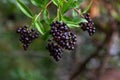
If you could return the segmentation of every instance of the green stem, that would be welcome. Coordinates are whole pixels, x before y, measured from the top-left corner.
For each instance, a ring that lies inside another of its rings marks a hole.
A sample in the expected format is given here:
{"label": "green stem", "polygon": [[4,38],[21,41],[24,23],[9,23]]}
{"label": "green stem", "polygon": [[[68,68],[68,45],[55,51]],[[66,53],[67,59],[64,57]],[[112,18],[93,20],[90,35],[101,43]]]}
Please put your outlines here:
{"label": "green stem", "polygon": [[[33,22],[32,23],[30,29],[33,25],[35,21],[36,22],[38,18],[42,13],[45,9],[42,9],[35,18]],[[52,2],[52,0],[50,0],[47,4],[45,8],[47,8]]]}
{"label": "green stem", "polygon": [[61,11],[61,7],[59,6],[57,10],[57,15],[58,21],[61,21],[62,17]]}
{"label": "green stem", "polygon": [[42,14],[43,10],[42,9],[36,17],[34,21],[35,23],[36,21],[41,14]]}
{"label": "green stem", "polygon": [[32,28],[34,24],[34,22],[36,22],[38,18],[41,14],[43,11],[42,9],[36,17],[35,17],[34,21],[32,21],[30,28]]}
{"label": "green stem", "polygon": [[57,18],[59,22],[59,7],[57,10]]}
{"label": "green stem", "polygon": [[[45,9],[42,9],[36,17],[35,20],[36,21],[41,14]],[[52,2],[52,0],[50,0],[47,4],[45,8],[47,8]]]}

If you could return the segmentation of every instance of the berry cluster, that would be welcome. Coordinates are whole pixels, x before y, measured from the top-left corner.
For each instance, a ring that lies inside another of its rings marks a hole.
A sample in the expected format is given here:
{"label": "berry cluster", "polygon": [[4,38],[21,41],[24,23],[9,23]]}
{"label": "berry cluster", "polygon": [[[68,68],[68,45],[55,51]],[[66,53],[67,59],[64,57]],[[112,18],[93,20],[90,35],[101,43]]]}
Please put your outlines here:
{"label": "berry cluster", "polygon": [[49,50],[50,54],[50,56],[54,56],[53,57],[56,61],[60,61],[59,60],[61,57],[62,52],[63,52],[62,48],[58,45],[52,42],[51,43],[51,39],[48,44],[47,49]]}
{"label": "berry cluster", "polygon": [[[54,43],[55,41],[56,43],[56,45],[60,46],[59,48],[61,51],[60,47],[64,49],[70,50],[74,50],[77,39],[76,35],[72,32],[71,31],[68,27],[64,22],[60,22],[56,21],[57,22],[53,22],[51,25],[50,35],[51,34],[52,35]],[[54,54],[58,54],[56,53],[58,52],[54,53]],[[52,56],[55,58],[53,54]],[[47,47],[50,49],[52,48]],[[52,45],[51,43],[50,45]],[[56,56],[57,58],[57,55]]]}
{"label": "berry cluster", "polygon": [[93,25],[94,25],[94,23],[90,17],[90,14],[88,13],[84,15],[84,18],[89,22],[85,23],[83,23],[79,24],[83,27],[80,28],[84,31],[88,31],[89,35],[91,36],[95,33],[96,29]]}
{"label": "berry cluster", "polygon": [[23,46],[24,50],[27,50],[30,44],[34,39],[38,38],[39,35],[37,31],[36,33],[34,29],[28,29],[28,27],[26,26],[22,26],[24,27],[20,27],[16,30],[18,31],[16,32],[20,34],[20,38],[19,39],[22,44],[23,42]]}
{"label": "berry cluster", "polygon": [[51,25],[51,31],[50,32],[54,39],[57,43],[58,44],[62,47],[69,50],[73,50],[76,42],[76,35],[70,31],[70,30],[66,24],[61,22],[55,21],[57,22],[53,22]]}

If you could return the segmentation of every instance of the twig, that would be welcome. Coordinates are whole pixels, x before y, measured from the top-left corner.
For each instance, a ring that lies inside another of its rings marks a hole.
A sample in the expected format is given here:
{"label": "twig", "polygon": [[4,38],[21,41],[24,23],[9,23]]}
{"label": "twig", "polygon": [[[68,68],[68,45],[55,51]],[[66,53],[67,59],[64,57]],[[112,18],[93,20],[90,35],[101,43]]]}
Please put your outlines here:
{"label": "twig", "polygon": [[72,10],[76,11],[79,16],[84,17],[83,15],[80,15],[82,14],[78,11],[79,10],[75,8]]}
{"label": "twig", "polygon": [[[41,15],[44,10],[41,10],[37,16],[36,15],[35,22],[37,20],[40,15]],[[45,8],[49,8],[48,7],[52,2],[52,0],[50,0],[48,4],[47,4]]]}
{"label": "twig", "polygon": [[52,0],[50,0],[48,4],[47,3],[46,7],[47,9],[52,2]]}
{"label": "twig", "polygon": [[36,21],[41,14],[42,14],[43,10],[42,9],[36,17],[34,21],[36,22]]}

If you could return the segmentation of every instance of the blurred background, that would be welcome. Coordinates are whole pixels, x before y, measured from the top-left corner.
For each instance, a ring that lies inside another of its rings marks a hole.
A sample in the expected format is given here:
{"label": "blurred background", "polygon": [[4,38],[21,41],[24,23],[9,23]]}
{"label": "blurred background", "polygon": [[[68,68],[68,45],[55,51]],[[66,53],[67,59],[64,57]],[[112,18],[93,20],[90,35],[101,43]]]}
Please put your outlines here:
{"label": "blurred background", "polygon": [[[35,40],[31,45],[28,50],[29,51],[24,51],[21,44],[18,39],[20,35],[16,34],[16,29],[21,26],[25,25],[29,25],[31,20],[23,14],[17,6],[16,4],[16,0],[0,0],[0,80],[119,80],[120,78],[120,25],[120,0],[93,0],[93,2],[92,6],[89,11],[94,21],[96,29],[97,29],[95,35],[91,37],[89,36],[87,32],[83,32],[80,28],[74,29],[77,33],[76,32],[78,38],[77,41],[76,49],[75,50],[71,52],[65,51],[63,55],[62,54],[62,58],[59,62],[55,62],[53,58],[49,56],[49,52],[46,49],[46,41],[43,41],[40,36],[40,38]],[[34,10],[39,10],[29,2],[31,1],[29,0],[23,0],[32,10],[34,13]],[[83,0],[81,7],[83,9],[89,4],[89,0]],[[53,16],[56,13],[52,13],[55,6],[51,5],[50,10]]]}

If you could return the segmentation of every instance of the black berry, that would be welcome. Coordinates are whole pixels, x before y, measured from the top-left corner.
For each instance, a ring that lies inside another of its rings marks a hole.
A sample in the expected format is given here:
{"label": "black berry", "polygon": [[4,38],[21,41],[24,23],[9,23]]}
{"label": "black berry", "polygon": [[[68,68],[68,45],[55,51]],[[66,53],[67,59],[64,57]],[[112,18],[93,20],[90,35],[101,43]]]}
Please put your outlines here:
{"label": "black berry", "polygon": [[85,23],[78,24],[82,26],[81,28],[83,31],[87,31],[91,37],[94,33],[95,33],[96,29],[94,26],[94,22],[93,21],[90,17],[90,14],[88,13],[84,15],[84,18],[89,22]]}
{"label": "black berry", "polygon": [[27,50],[29,46],[32,42],[34,39],[38,38],[39,35],[37,31],[36,33],[34,29],[28,29],[28,27],[26,26],[22,26],[24,27],[20,27],[16,30],[18,31],[16,32],[20,34],[20,38],[19,39],[22,44],[23,42],[23,46],[24,50]]}
{"label": "black berry", "polygon": [[51,29],[50,32],[57,44],[58,44],[63,48],[70,50],[73,50],[75,46],[76,42],[76,36],[69,28],[64,22],[60,22],[56,21],[57,22],[53,22],[51,25]]}
{"label": "black berry", "polygon": [[58,55],[57,57],[58,57],[57,59],[55,55],[55,57],[52,55],[55,59],[56,60],[60,60],[58,58],[62,57],[58,54],[61,54],[62,50],[61,52],[62,49],[73,50],[75,49],[75,47],[77,39],[76,35],[72,32],[66,24],[67,23],[61,22],[56,21],[52,23],[51,23],[50,27],[51,26],[50,34],[52,35],[53,40],[52,41],[54,42],[47,44],[49,45],[47,46],[51,48],[48,48],[50,53]]}
{"label": "black berry", "polygon": [[62,52],[63,52],[62,48],[58,45],[54,43],[51,41],[49,41],[48,44],[47,48],[49,51],[50,52],[50,56],[52,56],[56,61],[60,61],[59,60],[61,57]]}

